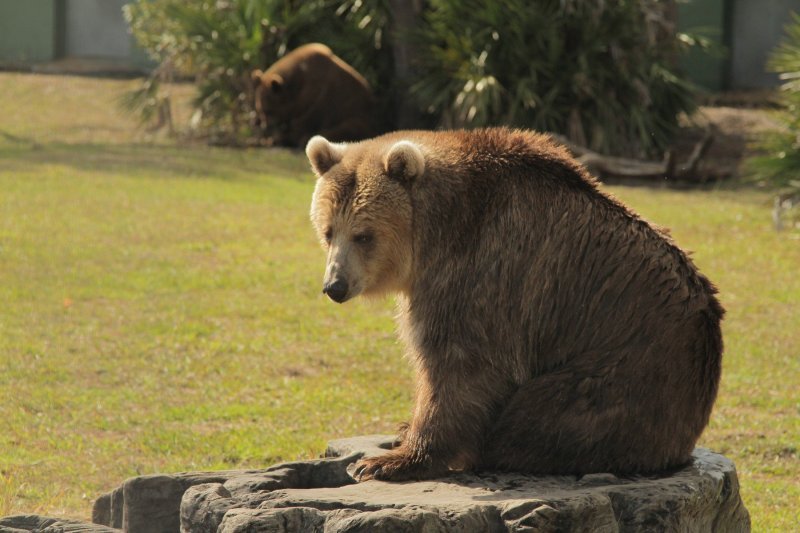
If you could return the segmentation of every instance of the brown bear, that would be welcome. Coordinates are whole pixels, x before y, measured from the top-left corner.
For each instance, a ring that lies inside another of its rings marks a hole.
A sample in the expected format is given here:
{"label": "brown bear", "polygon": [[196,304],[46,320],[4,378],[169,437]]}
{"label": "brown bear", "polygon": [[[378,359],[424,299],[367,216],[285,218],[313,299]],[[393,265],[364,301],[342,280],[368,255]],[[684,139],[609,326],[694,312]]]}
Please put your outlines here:
{"label": "brown bear", "polygon": [[720,323],[724,311],[715,297],[716,289],[669,236],[602,191],[582,167],[546,135],[525,131],[495,128],[470,131],[401,131],[353,144],[334,144],[317,135],[307,144],[307,155],[318,178],[311,205],[311,219],[328,257],[323,292],[340,304],[360,294],[399,293],[399,329],[417,373],[416,401],[410,423],[402,430],[397,447],[381,456],[360,461],[355,472],[356,479],[408,480],[441,476],[452,470],[477,469],[511,470],[537,474],[652,473],[687,463],[694,446],[708,421],[720,379],[722,346]]}
{"label": "brown bear", "polygon": [[334,141],[351,141],[367,138],[377,133],[374,123],[374,100],[367,81],[353,68],[333,53],[326,45],[312,42],[288,53],[276,62],[267,71],[256,70],[251,73],[255,86],[255,107],[259,124],[272,138],[275,143],[291,146],[304,146],[311,136],[318,133]]}

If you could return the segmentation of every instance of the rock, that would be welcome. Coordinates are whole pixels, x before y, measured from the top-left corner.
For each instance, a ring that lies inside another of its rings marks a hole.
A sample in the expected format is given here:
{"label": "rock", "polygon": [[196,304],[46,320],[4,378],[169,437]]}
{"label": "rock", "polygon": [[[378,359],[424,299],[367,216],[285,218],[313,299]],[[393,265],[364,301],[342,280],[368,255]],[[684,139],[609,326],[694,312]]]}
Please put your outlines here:
{"label": "rock", "polygon": [[278,533],[311,532],[322,531],[325,526],[325,514],[313,508],[294,507],[286,509],[233,509],[226,513],[218,529],[218,533],[250,533],[263,532]]}
{"label": "rock", "polygon": [[287,532],[351,533],[358,532],[499,532],[514,531],[547,532],[590,531],[597,532],[702,531],[749,532],[750,517],[741,500],[735,468],[727,458],[699,447],[694,451],[692,463],[681,469],[658,476],[618,477],[607,473],[582,476],[528,476],[512,473],[455,474],[446,478],[420,482],[391,483],[376,481],[355,484],[346,471],[358,458],[380,454],[391,447],[391,437],[375,436],[332,441],[322,459],[281,464],[262,470],[204,472],[143,476],[126,480],[120,488],[96,500],[92,516],[97,525],[29,516],[0,519],[0,533],[22,531],[119,533],[120,528],[130,533],[185,532],[208,533]]}
{"label": "rock", "polygon": [[391,449],[394,438],[386,435],[366,435],[334,440],[329,442],[323,457],[344,457],[353,454],[359,455],[359,458],[364,457],[371,457],[382,454]]}
{"label": "rock", "polygon": [[90,524],[71,520],[46,517],[35,515],[16,515],[3,518],[0,518],[0,533],[20,533],[24,532],[59,533],[121,533],[120,530],[97,524]]}
{"label": "rock", "polygon": [[[183,531],[221,532],[268,531],[370,532],[523,531],[750,531],[749,516],[740,499],[736,474],[732,463],[720,455],[699,448],[694,451],[692,464],[668,475],[619,478],[611,474],[533,477],[510,473],[457,474],[447,478],[421,482],[393,483],[374,481],[359,484],[345,483],[323,487],[309,483],[295,485],[287,475],[275,480],[272,485],[249,491],[233,479],[223,484],[208,484],[184,494],[181,509]],[[389,448],[390,440],[378,437],[360,438],[331,442],[325,455],[347,454],[345,462],[317,462],[316,468],[344,468],[360,454],[374,455]]]}
{"label": "rock", "polygon": [[[262,470],[236,470],[212,472],[195,472],[139,476],[125,481],[122,486],[96,500],[92,512],[92,522],[122,529],[130,533],[170,533],[179,531],[184,510],[197,525],[199,531],[217,531],[203,525],[205,519],[199,517],[199,513],[210,512],[209,520],[213,520],[214,514],[229,504],[224,498],[203,492],[207,484],[224,484],[228,494],[246,501],[249,495],[262,491],[283,488],[334,487],[355,483],[345,469],[368,452],[379,453],[383,452],[371,440],[364,450],[338,456],[345,448],[336,448],[337,455],[322,459],[279,464]],[[202,486],[191,492],[191,498],[198,498],[196,503],[202,510],[182,506],[181,499],[189,489]],[[214,527],[219,526],[219,521],[214,521]]]}
{"label": "rock", "polygon": [[237,505],[233,499],[231,493],[221,484],[201,484],[189,488],[184,495],[180,508],[180,523],[191,524],[193,533],[216,533],[226,513]]}

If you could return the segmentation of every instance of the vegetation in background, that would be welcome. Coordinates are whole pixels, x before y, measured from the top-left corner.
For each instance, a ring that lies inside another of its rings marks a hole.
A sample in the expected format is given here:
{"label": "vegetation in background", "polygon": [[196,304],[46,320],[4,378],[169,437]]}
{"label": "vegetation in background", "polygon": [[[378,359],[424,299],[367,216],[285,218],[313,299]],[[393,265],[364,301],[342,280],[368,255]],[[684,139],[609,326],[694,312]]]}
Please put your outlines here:
{"label": "vegetation in background", "polygon": [[603,2],[548,0],[533,2],[510,0],[501,3],[472,0],[430,0],[431,9],[426,13],[424,68],[416,88],[418,100],[440,116],[444,125],[462,127],[496,124],[507,124],[563,133],[574,142],[600,152],[632,156],[660,153],[678,129],[678,116],[695,110],[691,87],[671,70],[681,42],[664,8],[669,2],[630,0]]}
{"label": "vegetation in background", "polygon": [[800,15],[793,13],[791,23],[786,26],[786,37],[770,56],[769,68],[780,75],[782,82],[780,93],[780,100],[784,107],[776,115],[784,127],[783,131],[774,131],[763,136],[757,147],[765,154],[754,158],[750,162],[750,166],[756,178],[773,186],[794,188],[800,190]]}
{"label": "vegetation in background", "polygon": [[160,66],[141,86],[126,94],[122,102],[127,109],[138,114],[143,121],[157,126],[164,125],[164,102],[170,103],[162,90],[162,84],[177,75],[194,78],[197,88],[192,125],[218,140],[230,142],[245,136],[258,135],[253,129],[253,87],[249,74],[256,68],[264,69],[291,50],[304,43],[318,41],[326,43],[364,75],[374,85],[384,84],[391,65],[383,46],[386,17],[358,0],[337,1],[325,0],[234,0],[210,2],[183,2],[179,0],[140,0],[125,6],[125,15],[135,38]]}
{"label": "vegetation in background", "polygon": [[[416,31],[391,32],[391,3],[386,0],[238,0],[192,3],[171,0],[139,0],[126,9],[135,37],[158,61],[197,77],[199,94],[195,103],[208,127],[245,135],[252,101],[249,73],[254,67],[264,68],[291,49],[307,42],[322,41],[367,77],[390,117],[397,98],[393,76],[392,43],[413,43],[411,97],[426,115],[418,126],[465,127],[512,125],[558,132],[596,151],[631,156],[659,155],[675,133],[680,115],[694,111],[693,90],[672,70],[682,46],[692,40],[676,34],[670,10],[674,3],[651,0],[616,0],[602,3],[565,0],[485,2],[474,0],[430,0],[425,2]],[[158,104],[158,98],[145,97],[138,100]]]}
{"label": "vegetation in background", "polygon": [[[0,133],[0,372],[0,516],[30,512],[87,519],[93,499],[130,476],[163,472],[234,468],[261,468],[278,461],[317,457],[329,439],[360,434],[391,433],[409,414],[413,399],[412,371],[396,338],[392,299],[334,305],[319,292],[325,260],[307,220],[313,180],[304,156],[280,150],[229,150],[163,139],[143,145],[131,116],[115,114],[114,99],[133,86],[131,81],[0,73],[0,116],[6,117]],[[769,194],[754,189],[675,191],[637,187],[609,187],[612,192],[654,222],[668,226],[679,244],[694,251],[694,261],[718,286],[727,313],[723,324],[725,351],[719,399],[700,443],[735,460],[746,505],[756,531],[792,532],[800,520],[800,451],[800,337],[796,334],[800,306],[800,247],[792,234],[774,232],[769,222]],[[189,114],[182,104],[191,88],[176,87],[173,110],[180,121]]]}

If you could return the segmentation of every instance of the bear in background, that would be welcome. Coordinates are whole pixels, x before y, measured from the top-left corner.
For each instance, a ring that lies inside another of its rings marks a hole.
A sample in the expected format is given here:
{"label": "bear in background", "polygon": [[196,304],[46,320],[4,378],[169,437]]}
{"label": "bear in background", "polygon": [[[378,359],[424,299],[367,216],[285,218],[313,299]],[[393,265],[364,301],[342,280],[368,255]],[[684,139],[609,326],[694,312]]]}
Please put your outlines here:
{"label": "bear in background", "polygon": [[399,294],[399,328],[418,381],[411,423],[402,428],[398,446],[384,455],[360,460],[353,476],[360,481],[426,479],[465,469],[511,470],[537,474],[650,473],[685,464],[709,419],[721,373],[722,340],[720,322],[724,312],[715,295],[716,289],[669,236],[602,191],[582,167],[547,136],[525,131],[494,128],[469,131],[401,131],[353,144],[336,144],[317,136],[307,144],[307,155],[318,178],[311,205],[311,220],[327,256],[323,291],[339,304],[359,295]]}
{"label": "bear in background", "polygon": [[256,70],[251,73],[255,86],[255,106],[258,122],[275,144],[291,146],[304,146],[313,134],[320,134],[334,141],[352,141],[367,138],[377,133],[374,122],[374,99],[367,81],[354,69],[323,44],[314,43],[304,45],[286,54],[265,71]]}

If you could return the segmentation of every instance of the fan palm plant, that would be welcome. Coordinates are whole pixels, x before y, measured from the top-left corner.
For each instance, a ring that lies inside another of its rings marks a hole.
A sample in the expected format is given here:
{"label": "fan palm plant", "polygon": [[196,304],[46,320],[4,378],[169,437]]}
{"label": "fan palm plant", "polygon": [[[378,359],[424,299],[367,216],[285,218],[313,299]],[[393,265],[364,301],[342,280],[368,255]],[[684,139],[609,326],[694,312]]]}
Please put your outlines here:
{"label": "fan palm plant", "polygon": [[763,154],[750,160],[750,166],[757,178],[779,187],[793,187],[800,190],[800,15],[793,13],[791,22],[787,25],[785,38],[772,53],[768,65],[771,70],[779,74],[781,80],[780,95],[781,110],[776,115],[783,127],[781,131],[774,131],[764,135],[756,144]]}
{"label": "fan palm plant", "polygon": [[420,66],[421,76],[414,88],[418,101],[445,126],[472,127],[498,123],[561,132],[575,142],[604,153],[637,156],[661,152],[677,129],[679,115],[694,110],[692,87],[674,74],[671,64],[680,42],[664,12],[664,3],[653,0],[608,0],[601,2],[559,0],[484,2],[477,0],[430,0],[425,26],[419,36],[426,49]]}

